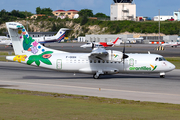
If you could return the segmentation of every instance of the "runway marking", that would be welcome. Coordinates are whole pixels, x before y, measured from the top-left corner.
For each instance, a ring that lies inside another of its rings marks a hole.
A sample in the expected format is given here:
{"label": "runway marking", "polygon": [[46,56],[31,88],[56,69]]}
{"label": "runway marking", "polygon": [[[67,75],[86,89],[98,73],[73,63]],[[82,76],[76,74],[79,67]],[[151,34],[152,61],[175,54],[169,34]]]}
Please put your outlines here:
{"label": "runway marking", "polygon": [[[20,83],[23,84],[21,83],[25,84],[38,85],[50,86],[63,87],[76,88],[81,89],[85,89],[98,90],[99,92],[99,87],[96,88],[88,87],[72,86],[66,85],[57,85],[49,84],[35,83],[24,82],[20,82],[14,81],[16,82],[12,81],[4,81],[0,80],[0,82],[16,83]],[[137,91],[123,90],[111,89],[101,88],[100,87],[101,91],[105,91],[105,90],[109,91],[124,92],[133,93],[148,94],[163,95],[176,96],[180,96],[180,94],[172,94],[160,93],[146,92]]]}

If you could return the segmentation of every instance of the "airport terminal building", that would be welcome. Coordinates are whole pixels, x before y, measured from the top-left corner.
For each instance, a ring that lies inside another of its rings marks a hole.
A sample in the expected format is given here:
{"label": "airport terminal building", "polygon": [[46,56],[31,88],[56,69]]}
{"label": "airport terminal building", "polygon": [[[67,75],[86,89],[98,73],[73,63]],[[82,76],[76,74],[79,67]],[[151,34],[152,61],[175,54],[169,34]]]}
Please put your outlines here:
{"label": "airport terminal building", "polygon": [[133,38],[133,36],[131,33],[130,35],[116,34],[114,35],[106,34],[104,35],[87,35],[85,36],[86,40],[86,42],[94,42],[92,41],[99,42],[108,42],[116,40],[118,37],[122,39],[124,41],[128,39],[126,38]]}

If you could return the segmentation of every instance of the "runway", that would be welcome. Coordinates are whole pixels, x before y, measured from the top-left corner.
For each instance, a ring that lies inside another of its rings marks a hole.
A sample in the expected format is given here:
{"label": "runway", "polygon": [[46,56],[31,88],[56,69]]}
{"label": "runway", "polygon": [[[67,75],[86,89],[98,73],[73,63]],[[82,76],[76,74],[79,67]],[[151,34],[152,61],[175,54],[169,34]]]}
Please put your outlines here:
{"label": "runway", "polygon": [[165,78],[159,78],[159,74],[123,74],[109,75],[101,76],[100,79],[92,79],[92,75],[76,73],[77,74],[71,73],[67,73],[55,71],[50,70],[36,67],[18,63],[12,62],[0,62],[0,87],[4,88],[19,89],[37,91],[52,92],[59,93],[74,94],[79,95],[96,96],[101,97],[116,98],[132,100],[147,101],[158,102],[169,103],[180,104],[180,70],[175,70],[171,72],[167,73]]}

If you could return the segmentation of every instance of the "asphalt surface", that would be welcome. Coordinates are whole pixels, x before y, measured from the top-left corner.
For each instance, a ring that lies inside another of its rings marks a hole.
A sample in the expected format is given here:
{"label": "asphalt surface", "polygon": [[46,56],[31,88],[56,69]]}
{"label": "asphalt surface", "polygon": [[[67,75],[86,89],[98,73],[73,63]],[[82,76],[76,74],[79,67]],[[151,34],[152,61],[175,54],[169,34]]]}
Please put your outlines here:
{"label": "asphalt surface", "polygon": [[165,78],[159,78],[159,74],[123,74],[109,75],[101,76],[100,79],[92,79],[92,75],[76,73],[77,74],[71,73],[67,73],[55,71],[50,70],[13,62],[0,62],[0,87],[3,88],[19,89],[37,91],[51,92],[60,93],[83,95],[103,97],[114,98],[118,98],[132,100],[148,101],[168,103],[180,104],[180,70],[175,70],[171,72],[167,73]]}
{"label": "asphalt surface", "polygon": [[[180,46],[176,47],[178,48],[173,48],[168,46],[167,48],[166,46],[164,51],[157,51],[157,46],[159,45],[143,44],[126,44],[125,47],[125,52],[128,53],[148,53],[148,51],[153,54],[159,54],[165,57],[180,57]],[[72,52],[83,52],[87,53],[92,51],[91,48],[84,48],[86,49],[79,47],[84,44],[86,43],[49,43],[44,45],[50,48],[63,51]],[[4,48],[6,47],[2,45],[0,45],[0,51],[7,51],[11,53],[12,51],[13,53],[13,49],[12,47],[8,47]],[[123,49],[124,45],[122,44],[118,47],[110,47],[105,49],[108,49],[122,51],[123,51]]]}

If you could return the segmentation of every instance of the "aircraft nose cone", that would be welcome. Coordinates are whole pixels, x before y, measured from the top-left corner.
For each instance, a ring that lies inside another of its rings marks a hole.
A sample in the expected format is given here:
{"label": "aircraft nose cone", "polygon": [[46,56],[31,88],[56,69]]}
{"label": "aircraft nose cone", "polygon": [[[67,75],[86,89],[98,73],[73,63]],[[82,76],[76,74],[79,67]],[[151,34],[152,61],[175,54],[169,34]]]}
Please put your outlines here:
{"label": "aircraft nose cone", "polygon": [[172,69],[175,69],[176,67],[173,63],[172,65]]}
{"label": "aircraft nose cone", "polygon": [[174,64],[170,63],[169,67],[172,71],[173,70],[176,68]]}

